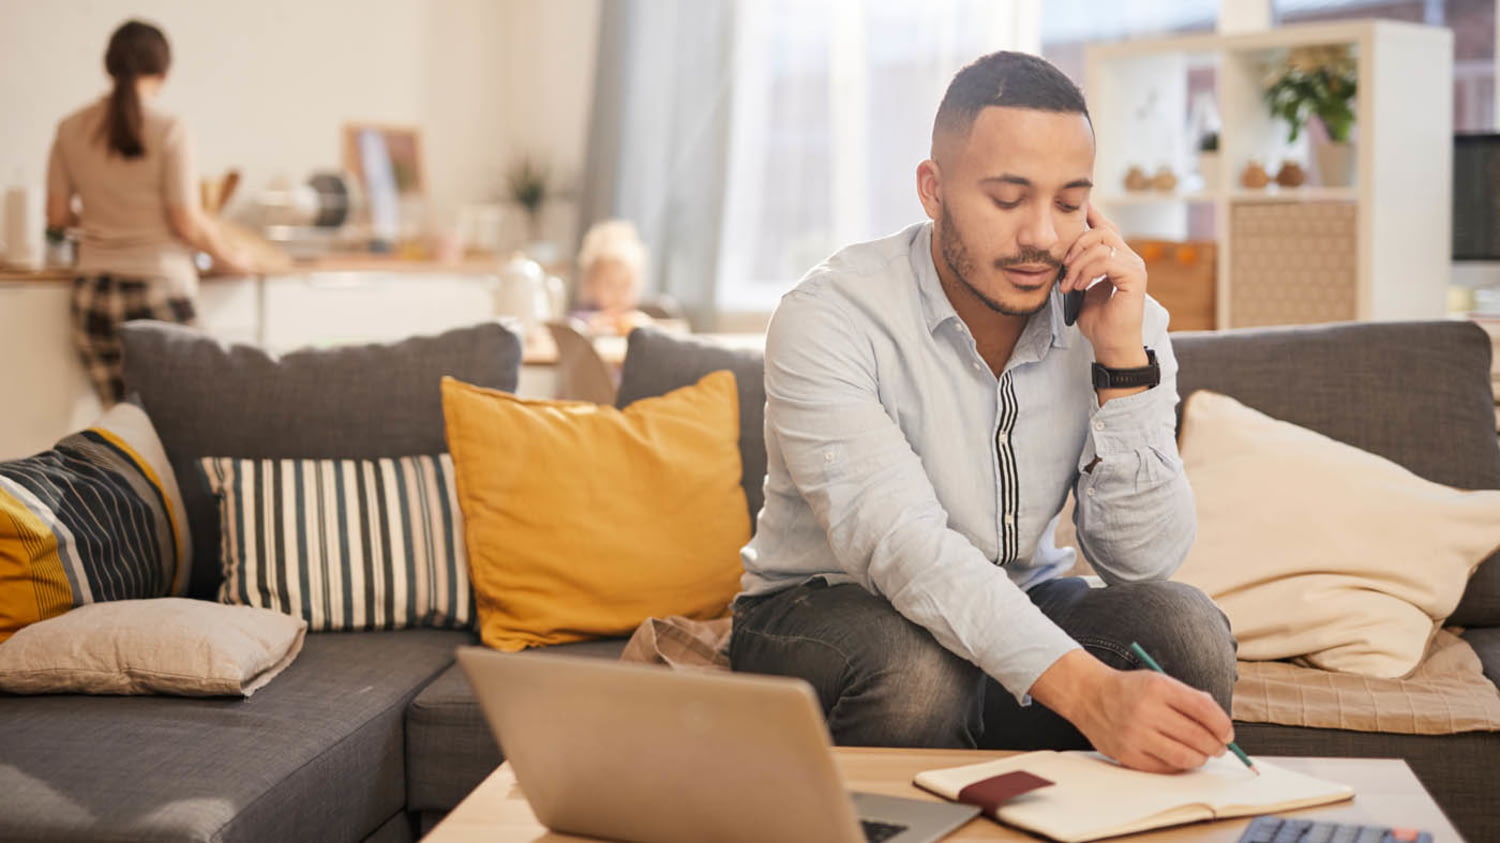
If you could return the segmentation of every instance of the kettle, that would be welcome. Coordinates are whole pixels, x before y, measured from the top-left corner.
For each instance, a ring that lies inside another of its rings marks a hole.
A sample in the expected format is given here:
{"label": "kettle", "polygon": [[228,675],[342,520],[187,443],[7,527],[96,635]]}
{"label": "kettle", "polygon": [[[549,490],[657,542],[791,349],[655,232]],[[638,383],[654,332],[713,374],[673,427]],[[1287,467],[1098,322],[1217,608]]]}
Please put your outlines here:
{"label": "kettle", "polygon": [[524,338],[529,338],[538,332],[546,321],[563,318],[566,311],[566,289],[562,279],[546,274],[541,265],[517,251],[500,268],[494,295],[494,309],[497,316],[516,318],[521,324]]}

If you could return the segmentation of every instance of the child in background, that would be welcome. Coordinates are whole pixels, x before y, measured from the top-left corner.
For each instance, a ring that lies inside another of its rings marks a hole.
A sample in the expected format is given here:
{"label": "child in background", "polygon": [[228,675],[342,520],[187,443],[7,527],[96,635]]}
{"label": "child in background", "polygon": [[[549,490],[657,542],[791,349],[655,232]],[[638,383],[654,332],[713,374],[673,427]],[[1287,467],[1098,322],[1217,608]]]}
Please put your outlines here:
{"label": "child in background", "polygon": [[624,335],[637,326],[650,323],[652,318],[638,309],[648,251],[631,222],[615,219],[599,222],[592,226],[584,238],[578,257],[578,310],[573,315],[587,324],[594,333]]}

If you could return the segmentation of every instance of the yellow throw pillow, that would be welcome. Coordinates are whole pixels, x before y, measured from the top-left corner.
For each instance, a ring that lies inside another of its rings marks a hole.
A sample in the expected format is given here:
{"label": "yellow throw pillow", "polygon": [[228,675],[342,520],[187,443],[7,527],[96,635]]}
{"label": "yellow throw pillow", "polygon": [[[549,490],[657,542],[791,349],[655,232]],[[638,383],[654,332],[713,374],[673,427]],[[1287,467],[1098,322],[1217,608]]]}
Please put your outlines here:
{"label": "yellow throw pillow", "polygon": [[1389,460],[1259,412],[1227,396],[1200,389],[1185,405],[1180,450],[1197,501],[1198,533],[1195,545],[1174,579],[1197,586],[1216,601],[1228,617],[1239,644],[1239,658],[1250,660],[1298,659],[1317,668],[1383,678],[1404,677],[1418,666],[1438,625],[1456,608],[1472,571],[1500,545],[1500,491],[1461,491],[1425,480]]}
{"label": "yellow throw pillow", "polygon": [[530,400],[444,378],[442,389],[446,429],[465,524],[471,574],[483,642],[504,651],[605,637],[626,636],[646,617],[680,615],[703,619],[722,615],[739,587],[739,550],[750,538],[738,445],[738,401],[733,374],[722,370],[708,375],[694,385],[635,402],[624,410],[590,403]]}

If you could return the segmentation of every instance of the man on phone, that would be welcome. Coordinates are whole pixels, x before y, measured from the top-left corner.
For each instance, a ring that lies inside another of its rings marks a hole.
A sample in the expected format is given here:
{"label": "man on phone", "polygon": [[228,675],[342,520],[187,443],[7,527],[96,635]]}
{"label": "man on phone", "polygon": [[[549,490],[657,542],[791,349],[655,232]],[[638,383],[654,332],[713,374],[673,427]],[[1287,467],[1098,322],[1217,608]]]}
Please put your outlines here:
{"label": "man on phone", "polygon": [[[1202,593],[1167,579],[1182,562],[1195,536],[1194,503],[1175,443],[1176,368],[1164,309],[1148,297],[1145,265],[1089,199],[1096,150],[1082,93],[1063,73],[1036,56],[1002,51],[980,58],[955,75],[936,114],[930,158],[917,168],[917,193],[930,220],[878,241],[847,247],[814,269],[783,299],[768,329],[766,356],[768,478],[757,534],[743,552],[743,591],[736,601],[730,658],[735,670],[802,676],[820,695],[835,741],[845,745],[1018,748],[1092,746],[1130,767],[1161,772],[1198,767],[1234,738],[1228,710],[1235,673],[1234,644],[1225,618]],[[1052,541],[1069,490],[1075,492],[1079,544],[1108,587],[1066,576],[1075,556]],[[1129,649],[1138,641],[1172,676],[1144,670]],[[1075,323],[1063,313],[1069,292],[1082,304]]]}

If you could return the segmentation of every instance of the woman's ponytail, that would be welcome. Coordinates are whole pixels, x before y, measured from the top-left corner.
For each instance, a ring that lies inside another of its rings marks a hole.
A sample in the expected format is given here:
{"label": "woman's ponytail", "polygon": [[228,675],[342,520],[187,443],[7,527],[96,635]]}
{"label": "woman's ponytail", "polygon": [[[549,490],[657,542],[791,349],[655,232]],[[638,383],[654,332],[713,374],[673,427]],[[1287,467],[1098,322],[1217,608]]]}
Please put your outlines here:
{"label": "woman's ponytail", "polygon": [[105,58],[105,65],[114,82],[101,132],[110,149],[127,159],[136,159],[145,155],[142,107],[136,85],[140,77],[165,74],[170,65],[170,48],[164,34],[157,27],[133,19],[120,26],[111,37]]}

